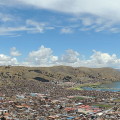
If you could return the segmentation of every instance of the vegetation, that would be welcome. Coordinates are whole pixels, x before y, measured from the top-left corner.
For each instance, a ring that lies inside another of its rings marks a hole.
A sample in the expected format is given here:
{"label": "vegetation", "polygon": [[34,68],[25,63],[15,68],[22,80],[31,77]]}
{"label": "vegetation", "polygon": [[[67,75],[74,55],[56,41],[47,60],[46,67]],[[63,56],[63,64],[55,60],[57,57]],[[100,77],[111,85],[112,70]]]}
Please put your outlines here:
{"label": "vegetation", "polygon": [[86,98],[84,97],[80,97],[78,96],[71,99],[76,100],[84,100]]}
{"label": "vegetation", "polygon": [[95,104],[92,106],[97,106],[101,108],[106,108],[107,109],[113,107],[113,105],[105,104]]}
{"label": "vegetation", "polygon": [[120,103],[120,98],[113,100],[115,102]]}

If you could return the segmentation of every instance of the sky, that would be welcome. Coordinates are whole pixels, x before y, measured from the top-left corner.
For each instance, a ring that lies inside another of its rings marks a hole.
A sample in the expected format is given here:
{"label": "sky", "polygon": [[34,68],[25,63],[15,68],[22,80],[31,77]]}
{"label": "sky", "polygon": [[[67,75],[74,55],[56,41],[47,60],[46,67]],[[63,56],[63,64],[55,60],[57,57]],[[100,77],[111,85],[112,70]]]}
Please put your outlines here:
{"label": "sky", "polygon": [[94,68],[105,67],[110,67],[120,69],[120,0],[11,0],[0,0],[0,65],[26,66],[31,66],[42,67],[63,65],[77,67],[90,67]]}

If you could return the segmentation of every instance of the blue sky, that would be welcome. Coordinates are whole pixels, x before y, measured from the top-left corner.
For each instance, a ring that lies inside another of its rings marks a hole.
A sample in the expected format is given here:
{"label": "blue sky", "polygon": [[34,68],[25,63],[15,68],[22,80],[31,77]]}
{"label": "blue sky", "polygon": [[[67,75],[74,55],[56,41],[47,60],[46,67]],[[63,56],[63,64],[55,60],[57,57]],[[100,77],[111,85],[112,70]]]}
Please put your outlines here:
{"label": "blue sky", "polygon": [[29,0],[12,0],[12,4],[10,0],[0,0],[0,61],[0,65],[13,65],[36,66],[44,66],[65,65],[77,67],[83,66],[88,67],[107,67],[120,68],[120,33],[120,6],[119,8],[120,0],[106,0],[106,2],[103,0],[63,0]]}

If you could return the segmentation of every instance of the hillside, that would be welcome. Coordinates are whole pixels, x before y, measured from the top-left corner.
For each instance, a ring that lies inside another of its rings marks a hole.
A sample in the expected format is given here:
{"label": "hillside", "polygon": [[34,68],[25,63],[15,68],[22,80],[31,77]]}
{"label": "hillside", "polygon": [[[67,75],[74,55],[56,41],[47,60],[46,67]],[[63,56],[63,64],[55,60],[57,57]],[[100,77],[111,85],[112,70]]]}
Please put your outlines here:
{"label": "hillside", "polygon": [[120,72],[114,69],[110,68],[88,68],[82,67],[76,68],[65,66],[46,67],[32,67],[14,66],[1,66],[0,69],[0,90],[2,91],[11,92],[20,91],[22,90],[27,92],[28,91],[32,91],[36,92],[40,90],[50,89],[57,86],[58,88],[62,86],[64,83],[64,85],[68,83],[80,84],[89,83],[103,82],[118,81],[120,80]]}

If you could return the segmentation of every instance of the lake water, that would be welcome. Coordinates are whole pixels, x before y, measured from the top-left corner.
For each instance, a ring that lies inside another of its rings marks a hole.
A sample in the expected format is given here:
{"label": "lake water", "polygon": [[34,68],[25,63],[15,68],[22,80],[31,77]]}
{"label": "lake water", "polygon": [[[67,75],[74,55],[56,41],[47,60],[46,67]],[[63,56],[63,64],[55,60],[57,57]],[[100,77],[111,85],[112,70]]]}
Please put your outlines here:
{"label": "lake water", "polygon": [[101,85],[99,88],[83,87],[85,88],[82,89],[88,90],[92,90],[105,91],[111,91],[115,92],[120,91],[120,81],[118,82],[114,82]]}

